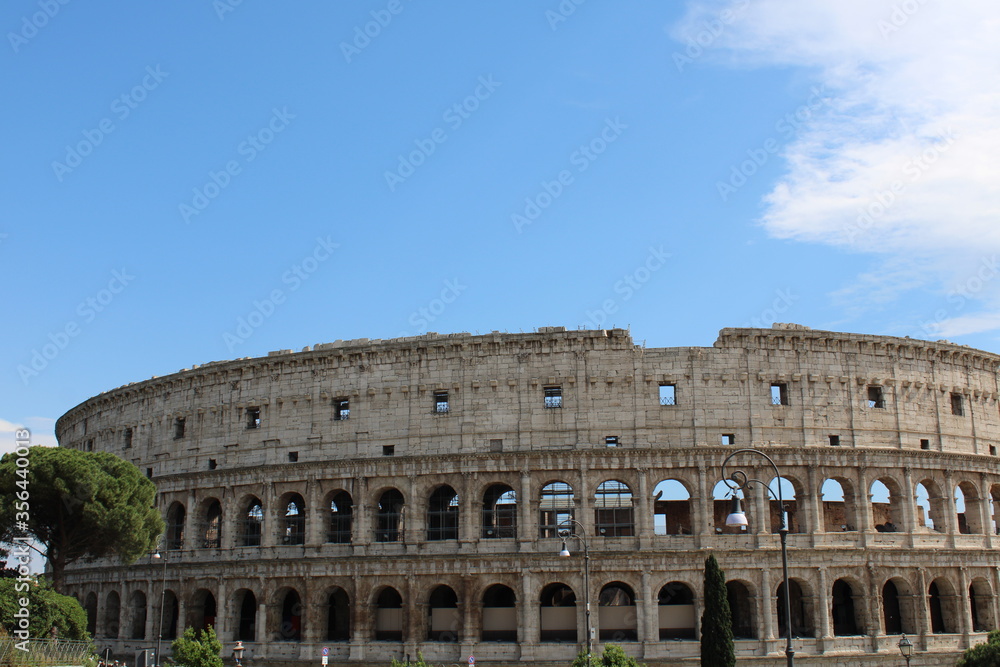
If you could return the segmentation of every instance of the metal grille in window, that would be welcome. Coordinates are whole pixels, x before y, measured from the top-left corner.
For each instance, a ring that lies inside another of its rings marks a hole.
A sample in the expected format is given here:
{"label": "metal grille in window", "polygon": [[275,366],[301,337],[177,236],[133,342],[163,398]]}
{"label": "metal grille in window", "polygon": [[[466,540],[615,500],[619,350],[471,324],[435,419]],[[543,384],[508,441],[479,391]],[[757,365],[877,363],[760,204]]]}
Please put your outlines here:
{"label": "metal grille in window", "polygon": [[449,395],[447,391],[434,391],[434,411],[437,413],[449,413]]}
{"label": "metal grille in window", "polygon": [[261,542],[263,514],[262,506],[258,503],[252,503],[248,509],[243,524],[243,541],[242,539],[243,546],[260,546]]}
{"label": "metal grille in window", "polygon": [[395,490],[391,490],[384,493],[379,500],[376,517],[375,542],[398,542],[404,538],[404,507],[402,494]]}
{"label": "metal grille in window", "polygon": [[221,505],[216,501],[211,504],[207,511],[205,529],[203,537],[203,547],[208,548],[217,548],[221,547]]}
{"label": "metal grille in window", "polygon": [[659,390],[659,397],[660,405],[676,405],[676,389],[675,385],[660,385]]}
{"label": "metal grille in window", "polygon": [[441,486],[432,495],[429,502],[427,516],[427,541],[458,540],[459,502],[457,493],[449,486]]}
{"label": "metal grille in window", "polygon": [[885,408],[885,402],[882,387],[880,386],[868,386],[868,408],[878,408],[880,409]]}
{"label": "metal grille in window", "polygon": [[783,383],[775,383],[771,385],[771,401],[772,405],[789,405],[787,385]]}
{"label": "metal grille in window", "polygon": [[603,483],[598,487],[595,500],[595,529],[598,534],[608,537],[630,536],[634,534],[632,495],[628,486],[622,482],[615,480],[610,480]]}
{"label": "metal grille in window", "polygon": [[544,408],[562,408],[562,398],[561,387],[544,387]]}
{"label": "metal grille in window", "polygon": [[300,499],[295,499],[288,503],[284,520],[283,543],[290,545],[300,545],[304,544],[305,539],[305,521],[304,504]]}
{"label": "metal grille in window", "polygon": [[334,420],[348,420],[350,416],[349,398],[339,398],[334,400]]}
{"label": "metal grille in window", "polygon": [[247,429],[255,429],[260,428],[261,422],[261,413],[259,407],[251,407],[246,409],[247,425]]}
{"label": "metal grille in window", "polygon": [[512,488],[505,485],[495,485],[488,488],[484,498],[482,514],[482,535],[483,539],[506,538],[516,538],[516,524],[517,514],[516,495]]}
{"label": "metal grille in window", "polygon": [[183,514],[179,519],[175,518],[167,527],[167,550],[173,550],[182,549],[184,542],[184,533]]}
{"label": "metal grille in window", "polygon": [[331,500],[330,511],[330,524],[327,542],[345,545],[351,542],[352,518],[353,505],[351,497],[345,492],[340,492]]}
{"label": "metal grille in window", "polygon": [[554,482],[545,486],[542,490],[540,498],[539,534],[541,538],[559,537],[560,525],[574,519],[574,495],[572,487],[562,482]]}

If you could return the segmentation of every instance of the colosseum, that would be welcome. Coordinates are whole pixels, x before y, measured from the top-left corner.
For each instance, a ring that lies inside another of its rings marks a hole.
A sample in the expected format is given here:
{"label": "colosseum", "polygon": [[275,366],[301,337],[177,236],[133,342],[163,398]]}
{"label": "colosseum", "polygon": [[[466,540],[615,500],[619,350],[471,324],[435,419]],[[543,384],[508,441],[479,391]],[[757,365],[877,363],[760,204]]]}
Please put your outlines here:
{"label": "colosseum", "polygon": [[[84,603],[98,647],[123,658],[168,642],[186,627],[215,626],[228,658],[237,640],[247,648],[244,665],[320,665],[324,649],[331,664],[375,665],[422,654],[429,663],[568,664],[592,636],[595,650],[612,641],[650,665],[698,664],[704,561],[714,553],[725,572],[740,665],[781,665],[789,625],[797,662],[807,665],[899,665],[901,635],[913,641],[915,665],[952,665],[960,651],[983,640],[1000,616],[999,356],[947,342],[828,332],[780,323],[770,329],[724,328],[712,347],[646,348],[621,329],[568,331],[558,326],[520,334],[432,334],[392,340],[349,340],[199,366],[110,390],[71,409],[56,424],[61,446],[112,452],[131,461],[155,482],[167,527],[157,560],[80,562],[67,571],[67,589]],[[730,504],[721,463],[740,448],[755,448],[775,461],[781,480],[762,457],[742,453],[731,462],[765,483],[748,488],[742,502],[750,523],[745,529],[725,525]],[[787,504],[790,619],[784,613],[778,505],[764,484],[782,490]]]}

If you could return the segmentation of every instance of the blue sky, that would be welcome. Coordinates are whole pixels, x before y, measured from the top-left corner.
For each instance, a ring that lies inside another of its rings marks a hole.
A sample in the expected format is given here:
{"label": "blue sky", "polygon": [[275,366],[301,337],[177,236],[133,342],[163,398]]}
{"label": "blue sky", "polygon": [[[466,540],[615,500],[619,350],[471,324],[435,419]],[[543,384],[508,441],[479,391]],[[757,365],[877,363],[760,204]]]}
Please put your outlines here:
{"label": "blue sky", "polygon": [[7,267],[0,422],[4,450],[12,448],[15,425],[31,426],[35,442],[51,443],[54,419],[79,402],[108,389],[197,364],[350,338],[386,338],[430,332],[530,331],[539,326],[627,327],[648,346],[712,345],[720,328],[790,321],[825,329],[950,340],[997,352],[1000,303],[996,268],[999,129],[997,19],[989,3],[895,2],[783,3],[774,1],[597,3],[578,0],[502,3],[392,1],[271,3],[228,0],[173,3],[12,0],[1,7],[4,147],[0,155],[0,254]]}

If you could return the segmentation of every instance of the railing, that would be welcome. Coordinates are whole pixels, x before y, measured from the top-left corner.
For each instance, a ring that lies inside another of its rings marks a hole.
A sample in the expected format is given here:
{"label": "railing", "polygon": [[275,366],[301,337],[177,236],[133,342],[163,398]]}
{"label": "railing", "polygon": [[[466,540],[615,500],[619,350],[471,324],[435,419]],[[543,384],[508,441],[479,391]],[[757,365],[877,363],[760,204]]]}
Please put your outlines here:
{"label": "railing", "polygon": [[[0,640],[0,665],[10,665],[16,667],[50,667],[66,665],[83,665],[93,652],[93,646],[87,641],[30,639],[21,641],[15,639],[5,638]],[[22,650],[17,647],[23,647],[28,650]]]}

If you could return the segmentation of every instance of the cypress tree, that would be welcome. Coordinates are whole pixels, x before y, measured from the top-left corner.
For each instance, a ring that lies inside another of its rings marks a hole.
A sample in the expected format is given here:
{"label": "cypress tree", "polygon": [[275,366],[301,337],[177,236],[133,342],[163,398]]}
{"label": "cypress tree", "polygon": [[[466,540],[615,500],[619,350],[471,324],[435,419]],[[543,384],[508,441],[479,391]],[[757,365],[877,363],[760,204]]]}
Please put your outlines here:
{"label": "cypress tree", "polygon": [[734,667],[736,663],[730,610],[724,574],[713,554],[706,559],[704,581],[704,608],[701,625],[701,666],[706,667]]}

